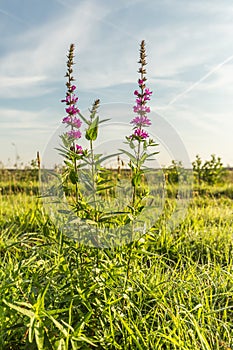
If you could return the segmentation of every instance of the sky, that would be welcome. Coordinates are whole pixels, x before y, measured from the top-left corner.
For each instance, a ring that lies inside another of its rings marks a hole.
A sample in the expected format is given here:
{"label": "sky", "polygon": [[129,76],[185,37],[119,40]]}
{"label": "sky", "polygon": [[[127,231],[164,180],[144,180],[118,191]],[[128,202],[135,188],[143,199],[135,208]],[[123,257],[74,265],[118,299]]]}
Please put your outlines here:
{"label": "sky", "polygon": [[137,88],[139,49],[141,40],[145,40],[147,53],[147,85],[153,92],[150,104],[153,136],[159,144],[158,163],[164,164],[174,159],[188,159],[192,162],[198,153],[203,160],[209,160],[212,153],[220,157],[225,165],[233,165],[233,0],[141,0],[0,0],[0,160],[6,167],[26,165],[36,158],[37,151],[52,163],[57,161],[54,151],[58,134],[62,128],[61,121],[65,114],[63,105],[60,101],[65,95],[66,54],[71,43],[75,44],[75,63],[74,75],[76,80],[79,109],[85,114],[97,98],[101,100],[100,117],[111,118],[107,129],[103,129],[100,140],[109,149],[113,150],[118,144],[130,130],[129,122],[134,116],[132,110],[135,98],[133,92]]}

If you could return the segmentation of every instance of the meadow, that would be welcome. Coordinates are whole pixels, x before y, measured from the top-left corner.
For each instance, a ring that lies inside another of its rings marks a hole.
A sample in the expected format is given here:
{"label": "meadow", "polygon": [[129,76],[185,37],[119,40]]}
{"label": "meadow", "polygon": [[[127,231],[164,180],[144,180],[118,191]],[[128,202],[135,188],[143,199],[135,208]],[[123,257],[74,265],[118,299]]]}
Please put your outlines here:
{"label": "meadow", "polygon": [[[39,153],[32,169],[11,171],[1,168],[0,191],[0,350],[74,350],[81,349],[116,350],[228,350],[233,349],[233,204],[233,183],[231,171],[224,171],[221,159],[213,154],[210,160],[203,163],[198,154],[192,165],[194,170],[184,169],[181,162],[173,161],[171,166],[159,171],[150,163],[160,151],[147,130],[153,122],[146,115],[151,112],[148,103],[153,92],[147,87],[145,41],[141,40],[140,51],[138,89],[134,91],[135,103],[133,107],[134,117],[130,122],[132,129],[128,135],[124,135],[124,149],[120,149],[114,154],[96,154],[95,142],[100,131],[99,125],[110,119],[99,119],[98,111],[101,100],[94,100],[88,118],[79,111],[73,72],[75,45],[71,44],[67,55],[66,94],[63,100],[66,115],[61,121],[68,129],[60,137],[61,144],[56,149],[63,158],[62,168],[52,172],[42,168]],[[107,168],[107,159],[122,155],[127,158],[125,174],[120,168],[113,170]]]}
{"label": "meadow", "polygon": [[0,349],[6,350],[35,349],[73,350],[78,349],[100,349],[179,350],[233,350],[233,209],[233,189],[232,172],[229,172],[222,182],[211,185],[204,183],[195,185],[185,218],[175,228],[167,227],[167,220],[175,201],[172,195],[175,185],[167,184],[168,192],[163,211],[153,227],[138,240],[127,245],[107,249],[100,249],[86,246],[68,237],[56,227],[44,209],[41,199],[38,195],[38,184],[37,171],[21,172],[9,172],[2,169],[0,184],[0,276]]}

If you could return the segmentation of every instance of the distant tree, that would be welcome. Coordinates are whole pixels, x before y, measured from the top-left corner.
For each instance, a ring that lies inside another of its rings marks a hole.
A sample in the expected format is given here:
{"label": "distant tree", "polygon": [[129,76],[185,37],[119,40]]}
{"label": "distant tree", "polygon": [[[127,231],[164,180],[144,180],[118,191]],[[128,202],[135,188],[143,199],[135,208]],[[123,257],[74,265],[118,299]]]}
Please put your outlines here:
{"label": "distant tree", "polygon": [[202,161],[199,155],[196,155],[196,158],[194,162],[192,162],[194,176],[197,183],[200,185],[203,180],[203,171],[202,167],[203,167]]}
{"label": "distant tree", "polygon": [[167,168],[165,174],[166,172],[166,178],[168,182],[168,183],[173,184],[177,183],[181,180],[181,176],[183,180],[183,178],[184,174],[182,162],[180,161],[178,161],[172,160],[172,164]]}
{"label": "distant tree", "polygon": [[216,155],[212,154],[210,160],[206,161],[203,163],[199,155],[196,155],[196,158],[194,162],[192,162],[194,175],[196,181],[199,185],[204,182],[210,185],[214,185],[214,184],[222,182],[225,175],[225,170],[223,166],[223,164],[220,157],[216,157]]}

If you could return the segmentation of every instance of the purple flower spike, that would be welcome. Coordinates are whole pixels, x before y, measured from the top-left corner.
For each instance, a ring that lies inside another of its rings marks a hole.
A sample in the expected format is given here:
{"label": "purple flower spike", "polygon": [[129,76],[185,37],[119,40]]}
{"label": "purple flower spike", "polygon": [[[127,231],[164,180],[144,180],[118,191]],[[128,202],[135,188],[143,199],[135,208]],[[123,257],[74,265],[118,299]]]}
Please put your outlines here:
{"label": "purple flower spike", "polygon": [[138,85],[139,89],[134,91],[134,96],[135,94],[136,98],[135,102],[137,103],[133,106],[133,111],[138,115],[131,122],[136,130],[134,132],[130,137],[132,139],[137,139],[139,142],[149,137],[149,134],[142,129],[142,127],[147,127],[151,125],[151,121],[147,118],[147,113],[150,113],[150,107],[146,105],[148,100],[149,102],[151,97],[152,93],[146,85],[146,71],[145,67],[147,63],[146,62],[145,44],[142,40],[140,54],[140,58],[139,62],[141,65],[138,71],[140,73],[140,77],[138,80]]}
{"label": "purple flower spike", "polygon": [[65,76],[67,77],[67,82],[66,84],[67,90],[65,99],[60,101],[66,104],[65,111],[68,114],[62,119],[62,123],[69,127],[69,131],[63,134],[68,137],[68,140],[70,144],[69,147],[70,150],[77,153],[79,155],[83,155],[83,150],[81,146],[76,144],[76,140],[80,139],[82,135],[81,131],[79,130],[82,124],[81,120],[76,116],[80,112],[77,106],[78,98],[75,93],[77,87],[73,84],[75,80],[72,74],[73,73],[74,57],[74,44],[71,44],[70,47],[69,52],[67,56],[68,59],[67,64],[67,71]]}

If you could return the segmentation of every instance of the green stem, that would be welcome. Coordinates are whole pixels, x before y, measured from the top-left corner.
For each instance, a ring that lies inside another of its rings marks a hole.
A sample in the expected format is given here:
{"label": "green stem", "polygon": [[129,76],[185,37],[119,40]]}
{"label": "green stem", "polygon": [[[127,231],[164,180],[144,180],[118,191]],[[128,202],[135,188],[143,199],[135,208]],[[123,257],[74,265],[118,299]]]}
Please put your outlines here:
{"label": "green stem", "polygon": [[[133,247],[135,246],[135,242],[131,241],[133,240],[134,228],[134,221],[132,224],[130,241],[129,254],[127,264],[126,276],[125,287],[126,288],[128,283],[130,271],[130,267],[132,256]],[[139,174],[141,169],[140,166],[141,146],[141,142],[142,141],[138,140],[138,145],[136,153],[136,160],[137,158],[136,165],[136,174]],[[132,200],[132,206],[134,210],[135,208],[136,201],[137,195],[137,186],[138,185],[134,184]],[[143,63],[142,61],[141,71],[141,75],[140,79],[143,80],[144,78],[143,67]],[[143,85],[141,85],[141,96],[143,96],[144,91]],[[140,128],[141,131],[141,125],[139,128]]]}
{"label": "green stem", "polygon": [[[140,158],[141,147],[141,143],[142,142],[138,141],[138,146],[136,154],[137,161],[136,164],[136,175],[139,171],[140,173],[140,168],[139,164]],[[135,184],[133,190],[132,206],[134,209],[136,198],[137,187]]]}
{"label": "green stem", "polygon": [[91,168],[92,184],[93,190],[94,204],[96,199],[95,190],[96,189],[95,182],[95,174],[94,159],[94,155],[93,142],[94,141],[90,140],[90,145],[91,161]]}
{"label": "green stem", "polygon": [[130,271],[130,266],[132,257],[133,245],[134,242],[131,241],[129,244],[129,248],[128,259],[127,263],[126,274],[124,286],[124,290],[126,290],[128,284]]}
{"label": "green stem", "polygon": [[[96,193],[96,188],[95,175],[96,171],[95,166],[94,151],[93,142],[94,141],[90,140],[90,145],[91,163],[91,172],[92,180],[93,194],[94,206],[94,210],[95,214],[94,221],[98,221],[97,211],[96,200],[97,202]],[[94,240],[97,244],[96,250],[97,248],[96,255],[96,265],[98,268],[99,264],[99,257],[98,244],[99,244],[97,236],[98,234],[97,225],[96,227],[95,240]]]}

